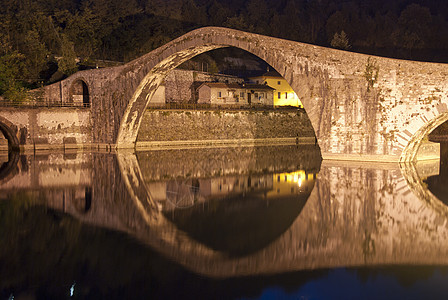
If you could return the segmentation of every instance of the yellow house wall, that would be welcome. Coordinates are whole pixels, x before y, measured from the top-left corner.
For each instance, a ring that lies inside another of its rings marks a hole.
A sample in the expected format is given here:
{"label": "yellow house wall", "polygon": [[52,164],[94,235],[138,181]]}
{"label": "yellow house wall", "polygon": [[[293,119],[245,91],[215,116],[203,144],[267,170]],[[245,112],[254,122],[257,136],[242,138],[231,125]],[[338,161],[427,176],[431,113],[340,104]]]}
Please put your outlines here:
{"label": "yellow house wall", "polygon": [[[273,97],[274,102],[274,106],[290,106],[303,107],[303,106],[299,98],[292,88],[285,79],[281,78],[273,77],[266,77],[262,76],[262,77],[253,78],[254,81],[260,84],[267,83],[267,85],[275,89]],[[278,93],[280,93],[280,97],[278,97]],[[288,96],[286,98],[286,92]]]}

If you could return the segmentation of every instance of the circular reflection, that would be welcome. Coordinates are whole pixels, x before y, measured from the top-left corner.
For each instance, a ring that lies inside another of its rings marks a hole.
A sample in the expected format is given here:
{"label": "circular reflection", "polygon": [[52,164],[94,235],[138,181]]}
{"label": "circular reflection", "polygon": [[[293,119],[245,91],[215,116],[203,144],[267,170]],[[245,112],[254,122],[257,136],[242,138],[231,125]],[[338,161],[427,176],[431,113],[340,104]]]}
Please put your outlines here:
{"label": "circular reflection", "polygon": [[17,167],[18,169],[18,163],[20,155],[21,154],[17,151],[8,151],[8,161],[4,162],[0,164],[0,183],[4,180],[8,178],[12,177],[18,172]]}
{"label": "circular reflection", "polygon": [[431,176],[427,178],[424,182],[426,183],[427,187],[431,192],[433,194],[441,201],[446,205],[448,205],[448,184],[447,186],[448,178],[448,142],[440,142],[440,162],[439,175],[435,176]]}
{"label": "circular reflection", "polygon": [[288,230],[303,208],[314,186],[315,174],[307,174],[303,171],[277,174],[252,175],[247,177],[224,177],[194,181],[193,191],[187,187],[181,188],[175,184],[167,184],[168,188],[176,187],[178,191],[189,191],[184,195],[177,195],[177,199],[190,199],[189,204],[193,204],[192,199],[197,198],[197,203],[190,206],[177,207],[163,212],[166,218],[172,222],[181,230],[185,232],[194,239],[208,247],[232,257],[246,256],[264,248],[275,240]]}

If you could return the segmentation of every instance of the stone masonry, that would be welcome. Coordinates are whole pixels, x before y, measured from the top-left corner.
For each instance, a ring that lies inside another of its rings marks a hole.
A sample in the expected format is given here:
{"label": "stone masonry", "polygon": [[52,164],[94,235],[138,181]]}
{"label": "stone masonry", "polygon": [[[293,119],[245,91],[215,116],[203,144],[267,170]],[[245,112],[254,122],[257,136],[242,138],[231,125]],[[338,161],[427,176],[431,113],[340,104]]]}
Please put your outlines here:
{"label": "stone masonry", "polygon": [[211,140],[235,140],[235,141],[247,139],[255,140],[260,139],[271,139],[288,138],[309,137],[314,142],[314,132],[309,120],[304,111],[293,110],[277,111],[194,111],[172,110],[154,110],[146,112],[141,126],[137,140],[137,146],[146,144],[144,142],[165,141],[195,141],[200,140],[204,141]]}

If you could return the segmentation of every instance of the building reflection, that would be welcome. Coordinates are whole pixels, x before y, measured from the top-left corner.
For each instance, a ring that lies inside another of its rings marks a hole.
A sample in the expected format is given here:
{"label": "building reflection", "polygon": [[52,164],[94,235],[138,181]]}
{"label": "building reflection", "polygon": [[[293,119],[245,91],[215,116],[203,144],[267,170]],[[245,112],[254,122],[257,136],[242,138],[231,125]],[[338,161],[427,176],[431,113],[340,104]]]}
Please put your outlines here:
{"label": "building reflection", "polygon": [[269,174],[259,174],[232,176],[228,176],[209,178],[200,178],[178,179],[166,181],[147,182],[146,185],[153,199],[160,203],[164,211],[194,206],[208,201],[221,199],[230,196],[245,195],[249,193],[257,194],[261,194],[263,199],[271,199],[299,194],[308,193],[312,190],[317,174],[312,172],[308,173],[304,170],[298,170],[293,172],[289,172]]}

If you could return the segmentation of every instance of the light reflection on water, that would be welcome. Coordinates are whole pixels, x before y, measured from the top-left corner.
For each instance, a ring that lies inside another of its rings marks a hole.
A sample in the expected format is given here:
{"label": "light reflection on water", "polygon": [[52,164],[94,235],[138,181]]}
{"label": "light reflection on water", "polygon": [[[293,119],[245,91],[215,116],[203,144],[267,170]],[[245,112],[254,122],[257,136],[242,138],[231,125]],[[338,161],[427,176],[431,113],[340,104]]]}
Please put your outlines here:
{"label": "light reflection on water", "polygon": [[136,154],[80,153],[50,153],[33,156],[11,155],[9,161],[0,165],[0,240],[4,246],[0,252],[0,297],[8,297],[13,293],[42,298],[65,298],[76,281],[73,297],[126,298],[132,297],[182,298],[298,298],[357,298],[441,296],[448,292],[441,282],[447,279],[448,251],[447,206],[430,195],[446,195],[437,181],[446,171],[435,161],[412,167],[393,164],[370,164],[321,161],[318,149],[313,146],[268,146],[251,148],[199,149],[140,152]]}

